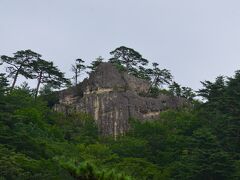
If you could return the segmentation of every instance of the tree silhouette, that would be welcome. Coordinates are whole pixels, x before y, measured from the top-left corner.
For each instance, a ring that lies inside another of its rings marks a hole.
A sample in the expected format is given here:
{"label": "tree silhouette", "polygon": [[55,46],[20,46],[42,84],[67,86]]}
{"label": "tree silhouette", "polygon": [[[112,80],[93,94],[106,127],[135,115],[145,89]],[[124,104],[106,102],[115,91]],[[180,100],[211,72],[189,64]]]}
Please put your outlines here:
{"label": "tree silhouette", "polygon": [[157,63],[153,63],[153,65],[152,63],[153,67],[152,71],[151,69],[149,73],[152,78],[152,85],[153,87],[157,87],[164,84],[170,84],[172,80],[173,76],[171,74],[169,70],[165,69],[160,69],[158,66],[160,65]]}
{"label": "tree silhouette", "polygon": [[35,60],[41,57],[41,55],[30,50],[23,50],[15,52],[13,57],[10,57],[5,55],[1,56],[1,60],[3,64],[4,63],[8,65],[6,69],[8,73],[8,77],[14,78],[11,86],[11,90],[14,88],[18,77],[20,75],[24,76],[26,78],[32,78],[32,74],[31,76],[32,70],[31,63]]}
{"label": "tree silhouette", "polygon": [[101,56],[97,57],[95,61],[92,61],[90,66],[86,67],[92,70],[93,71],[95,71],[97,67],[98,66],[103,62],[104,58],[103,59]]}
{"label": "tree silhouette", "polygon": [[114,56],[108,61],[112,62],[116,62],[126,66],[127,71],[131,71],[135,70],[138,66],[139,65],[146,65],[148,64],[148,60],[144,59],[140,53],[131,48],[125,47],[126,46],[121,46],[110,52],[111,56],[112,55]]}
{"label": "tree silhouette", "polygon": [[8,81],[4,73],[0,73],[0,95],[4,94],[7,90],[8,88]]}
{"label": "tree silhouette", "polygon": [[169,90],[172,95],[185,98],[191,101],[193,100],[193,99],[196,95],[192,89],[188,87],[181,87],[178,83],[174,82],[169,86]]}
{"label": "tree silhouette", "polygon": [[70,84],[69,80],[64,77],[64,73],[61,72],[57,67],[53,65],[53,62],[50,62],[39,58],[38,60],[33,62],[32,64],[33,68],[33,77],[37,79],[38,82],[35,94],[35,99],[36,99],[38,94],[40,85],[43,84],[50,84],[55,88],[59,88],[65,85],[66,85]]}
{"label": "tree silhouette", "polygon": [[78,82],[78,77],[79,77],[82,71],[86,69],[86,66],[82,63],[86,62],[81,59],[77,59],[76,58],[75,63],[76,64],[72,65],[71,70],[74,74],[73,78],[75,83],[76,86]]}
{"label": "tree silhouette", "polygon": [[182,92],[181,91],[181,87],[178,83],[174,82],[169,86],[169,90],[172,95],[180,97]]}

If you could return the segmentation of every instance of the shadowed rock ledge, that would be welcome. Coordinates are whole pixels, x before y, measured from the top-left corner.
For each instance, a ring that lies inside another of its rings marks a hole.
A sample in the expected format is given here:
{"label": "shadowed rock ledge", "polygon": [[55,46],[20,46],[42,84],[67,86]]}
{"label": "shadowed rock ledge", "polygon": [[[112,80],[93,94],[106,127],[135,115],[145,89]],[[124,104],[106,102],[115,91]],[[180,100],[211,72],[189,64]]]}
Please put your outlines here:
{"label": "shadowed rock ledge", "polygon": [[99,129],[101,135],[111,135],[116,136],[120,134],[123,134],[129,130],[129,118],[132,117],[136,118],[142,121],[158,118],[161,112],[168,109],[181,107],[187,104],[186,100],[177,97],[161,95],[157,98],[145,97],[139,96],[139,93],[147,93],[150,86],[149,82],[135,77],[124,72],[120,72],[110,63],[101,63],[95,71],[91,73],[88,79],[85,79],[83,82],[76,86],[59,92],[59,104],[56,104],[54,108],[57,111],[67,113],[74,111],[89,113],[93,116]]}

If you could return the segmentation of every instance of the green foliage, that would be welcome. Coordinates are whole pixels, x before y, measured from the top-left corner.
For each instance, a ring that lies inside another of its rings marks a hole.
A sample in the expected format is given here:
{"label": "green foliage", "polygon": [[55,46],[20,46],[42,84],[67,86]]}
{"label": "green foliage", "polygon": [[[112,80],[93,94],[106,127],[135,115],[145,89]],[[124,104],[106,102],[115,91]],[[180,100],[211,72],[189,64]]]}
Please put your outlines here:
{"label": "green foliage", "polygon": [[89,115],[85,113],[74,113],[70,114],[68,116],[60,117],[62,119],[59,119],[55,120],[59,127],[60,126],[64,132],[65,136],[65,139],[69,140],[73,142],[89,143],[93,143],[97,141],[98,137],[98,131],[95,123],[92,117]]}
{"label": "green foliage", "polygon": [[96,70],[97,67],[102,63],[104,59],[100,56],[98,57],[97,57],[95,61],[92,61],[90,66],[87,66],[87,69],[88,67],[91,71],[91,72]]}
{"label": "green foliage", "polygon": [[17,153],[12,150],[0,145],[0,176],[10,180],[21,179],[63,179],[67,178],[67,173],[57,164],[54,161],[50,160],[36,160],[29,157],[21,153]]}
{"label": "green foliage", "polygon": [[179,97],[182,97],[188,100],[193,101],[194,99],[195,96],[196,98],[196,95],[191,88],[187,87],[181,87],[178,83],[174,82],[169,86],[169,91],[171,95]]}
{"label": "green foliage", "polygon": [[[5,74],[0,74],[0,179],[83,179],[100,180],[161,179],[202,179],[207,180],[240,179],[240,120],[240,71],[236,72],[234,76],[228,78],[218,77],[215,82],[205,81],[202,88],[198,93],[206,100],[204,102],[180,109],[161,112],[156,120],[142,122],[137,120],[130,120],[131,129],[126,135],[119,137],[115,140],[111,137],[99,137],[96,123],[90,115],[83,113],[74,113],[64,114],[55,112],[51,109],[58,99],[54,91],[55,85],[59,85],[62,75],[52,63],[41,61],[42,65],[36,65],[39,71],[34,73],[48,72],[40,78],[40,83],[47,83],[40,91],[40,95],[35,101],[34,92],[26,83],[9,91],[9,86]],[[191,89],[182,87],[174,82],[167,91],[154,86],[150,92],[154,97],[164,93],[186,98],[192,101],[193,93]],[[136,76],[147,79],[149,75],[149,69],[137,66]],[[53,79],[48,66],[56,70]],[[116,65],[121,71],[126,69],[121,63]],[[133,57],[140,57],[136,53]],[[14,60],[6,58],[9,62]],[[156,63],[154,68],[159,68]],[[25,69],[27,73],[29,69]]]}
{"label": "green foliage", "polygon": [[53,106],[59,102],[59,98],[57,94],[58,93],[53,91],[54,87],[53,88],[51,84],[47,84],[45,85],[41,88],[39,92],[40,94],[39,100],[40,99],[47,102],[48,106],[48,107],[52,108]]}
{"label": "green foliage", "polygon": [[[17,81],[19,75],[21,75],[28,79],[37,79],[38,83],[35,92],[35,100],[37,96],[39,91],[39,89],[41,84],[51,84],[52,87],[57,88],[63,87],[65,85],[69,85],[70,81],[64,77],[64,73],[61,72],[57,67],[53,65],[53,62],[46,61],[42,59],[41,60],[41,55],[37,53],[30,50],[21,50],[23,51],[18,51],[13,55],[15,56],[11,57],[5,55],[1,56],[0,60],[1,60],[0,64],[7,64],[6,70],[7,68],[8,77],[14,78],[10,89],[13,90]],[[2,85],[6,84],[6,79],[2,73],[0,75],[0,90]],[[26,84],[23,84],[25,87],[22,88],[26,88]]]}
{"label": "green foliage", "polygon": [[118,163],[116,166],[119,170],[126,172],[127,174],[132,176],[136,178],[137,179],[144,179],[149,180],[156,179],[156,180],[161,178],[161,172],[158,166],[153,164],[149,162],[144,159],[136,158],[124,158],[122,162]]}
{"label": "green foliage", "polygon": [[173,78],[173,77],[169,70],[165,69],[160,69],[158,66],[160,65],[157,63],[153,63],[153,70],[152,68],[149,72],[149,75],[152,79],[152,85],[153,87],[157,87],[161,86],[165,84],[170,84]]}
{"label": "green foliage", "polygon": [[157,87],[151,87],[149,90],[149,96],[152,97],[158,97],[160,94],[160,89]]}
{"label": "green foliage", "polygon": [[199,90],[199,94],[208,101],[202,106],[202,112],[206,118],[205,122],[209,124],[214,130],[217,135],[221,141],[223,145],[224,149],[233,152],[239,152],[240,147],[238,142],[240,141],[239,132],[240,121],[239,120],[240,110],[239,112],[240,104],[239,102],[240,98],[239,92],[240,88],[239,84],[240,80],[240,74],[238,70],[234,77],[225,79],[221,76],[217,78],[215,82],[211,82],[207,81],[203,83],[204,87],[203,89]]}
{"label": "green foliage", "polygon": [[8,81],[4,73],[0,73],[0,96],[4,95],[7,91],[8,89]]}
{"label": "green foliage", "polygon": [[123,174],[116,173],[115,171],[98,170],[96,167],[91,164],[87,162],[81,163],[71,160],[72,161],[65,162],[61,162],[62,167],[68,171],[71,176],[75,179],[92,180],[131,180],[131,178]]}
{"label": "green foliage", "polygon": [[133,157],[144,158],[148,151],[147,141],[140,139],[132,137],[122,137],[117,141],[111,142],[111,146],[110,147],[114,153],[115,153],[122,157]]}
{"label": "green foliage", "polygon": [[150,73],[150,69],[146,68],[143,66],[140,65],[136,68],[132,68],[129,70],[131,75],[133,75],[138,78],[149,81],[151,80]]}
{"label": "green foliage", "polygon": [[11,88],[12,90],[15,86],[16,82],[19,75],[21,75],[27,78],[32,78],[32,68],[31,64],[36,60],[42,56],[30,50],[22,50],[16,52],[13,57],[10,57],[5,55],[1,56],[0,60],[5,64],[9,65],[7,67],[8,77],[9,77],[13,78],[13,82]]}
{"label": "green foliage", "polygon": [[115,59],[110,59],[109,62],[111,62],[120,72],[124,72],[125,71],[126,73],[126,69],[125,66],[121,64],[121,62]]}
{"label": "green foliage", "polygon": [[121,71],[125,71],[139,78],[147,80],[150,80],[150,76],[148,74],[149,69],[147,69],[143,66],[145,66],[148,64],[148,60],[143,58],[141,54],[133,49],[123,46],[117,48],[111,52],[110,53],[113,57],[109,59],[109,62],[113,63],[117,68],[117,69]]}
{"label": "green foliage", "polygon": [[110,52],[110,53],[113,57],[110,60],[110,62],[124,65],[125,66],[127,71],[130,72],[134,72],[139,65],[139,64],[143,65],[147,65],[148,64],[148,60],[144,59],[140,53],[131,48],[125,47],[126,46],[121,46]]}
{"label": "green foliage", "polygon": [[54,66],[53,62],[51,62],[38,58],[37,60],[32,62],[31,67],[32,65],[33,71],[32,78],[34,78],[38,80],[38,81],[35,94],[35,98],[36,100],[39,90],[41,84],[49,84],[52,86],[50,87],[58,88],[66,86],[71,83],[70,82],[70,81],[64,77],[64,73],[63,73],[55,66]]}

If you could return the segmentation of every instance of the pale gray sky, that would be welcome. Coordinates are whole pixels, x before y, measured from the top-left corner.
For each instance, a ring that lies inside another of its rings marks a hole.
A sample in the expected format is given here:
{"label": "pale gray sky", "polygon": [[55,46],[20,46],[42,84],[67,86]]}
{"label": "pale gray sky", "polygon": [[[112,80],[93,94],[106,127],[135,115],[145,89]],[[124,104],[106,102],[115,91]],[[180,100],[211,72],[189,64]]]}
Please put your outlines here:
{"label": "pale gray sky", "polygon": [[99,55],[109,59],[109,52],[119,46],[124,45],[133,48],[138,51],[146,58],[152,61],[157,61],[162,68],[170,69],[176,81],[185,86],[189,86],[195,89],[201,87],[200,81],[207,80],[212,80],[219,75],[225,75],[232,76],[235,70],[239,69],[240,51],[240,0],[0,0],[0,54],[10,55],[18,50],[31,49],[43,55],[43,58],[54,61],[59,68],[70,76],[70,66],[76,58],[81,58],[89,62]]}

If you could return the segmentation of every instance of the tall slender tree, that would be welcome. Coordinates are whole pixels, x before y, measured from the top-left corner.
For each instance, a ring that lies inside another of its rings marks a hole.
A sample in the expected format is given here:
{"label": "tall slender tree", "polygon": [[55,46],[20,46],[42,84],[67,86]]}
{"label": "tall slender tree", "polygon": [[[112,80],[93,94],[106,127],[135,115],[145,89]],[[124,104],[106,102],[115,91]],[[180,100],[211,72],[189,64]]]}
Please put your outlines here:
{"label": "tall slender tree", "polygon": [[78,82],[78,78],[82,72],[82,71],[86,69],[86,66],[84,64],[85,61],[81,59],[77,59],[76,58],[75,63],[76,64],[72,65],[71,70],[74,74],[73,78],[75,83],[76,86]]}
{"label": "tall slender tree", "polygon": [[151,77],[152,77],[152,85],[153,87],[157,87],[161,85],[168,84],[170,84],[172,80],[173,76],[171,74],[169,70],[165,69],[161,69],[160,70],[159,65],[160,64],[156,63],[151,64],[153,65],[153,69],[149,72]]}
{"label": "tall slender tree", "polygon": [[178,83],[174,81],[169,87],[169,89],[170,93],[174,96],[176,96],[180,97],[182,93],[181,87]]}
{"label": "tall slender tree", "polygon": [[5,55],[1,56],[1,62],[6,64],[8,65],[6,69],[8,73],[8,77],[14,78],[11,86],[11,90],[14,88],[18,77],[20,75],[24,76],[26,78],[32,78],[32,74],[31,76],[32,70],[31,63],[35,60],[41,57],[41,55],[37,53],[30,50],[23,50],[15,52],[13,57],[10,57]]}
{"label": "tall slender tree", "polygon": [[50,62],[39,58],[38,60],[33,62],[32,64],[33,68],[33,75],[37,80],[37,85],[35,94],[35,98],[36,100],[39,90],[41,84],[50,84],[55,88],[59,88],[70,83],[69,80],[64,77],[64,73],[61,72],[57,67],[53,65],[53,62]]}

